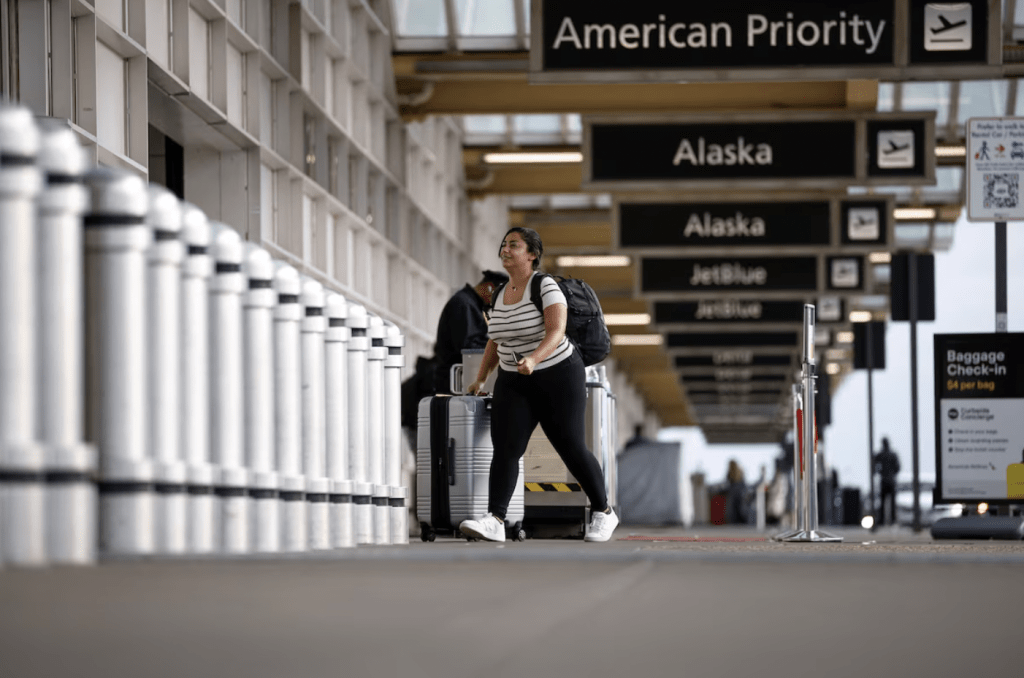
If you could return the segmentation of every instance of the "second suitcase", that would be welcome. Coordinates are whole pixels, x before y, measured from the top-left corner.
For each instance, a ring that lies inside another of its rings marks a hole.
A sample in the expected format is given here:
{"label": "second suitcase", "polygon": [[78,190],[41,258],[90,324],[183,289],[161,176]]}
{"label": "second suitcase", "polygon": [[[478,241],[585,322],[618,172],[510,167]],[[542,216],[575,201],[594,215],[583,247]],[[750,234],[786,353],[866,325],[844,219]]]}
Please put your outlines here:
{"label": "second suitcase", "polygon": [[[457,534],[457,527],[463,520],[482,516],[487,512],[489,474],[493,451],[490,434],[490,398],[471,396],[437,396],[423,399],[419,402],[416,463],[417,481],[417,516],[421,526],[421,540],[432,542],[436,535]],[[506,516],[507,536],[519,540],[523,539],[522,524],[524,512],[524,465],[520,459],[518,480]]]}

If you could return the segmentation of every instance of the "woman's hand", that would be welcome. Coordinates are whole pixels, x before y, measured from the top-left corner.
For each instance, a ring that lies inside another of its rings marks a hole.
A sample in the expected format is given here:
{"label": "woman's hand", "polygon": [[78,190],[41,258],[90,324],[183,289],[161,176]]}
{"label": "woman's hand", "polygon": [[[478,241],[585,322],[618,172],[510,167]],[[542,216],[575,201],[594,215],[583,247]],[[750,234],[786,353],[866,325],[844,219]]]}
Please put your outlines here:
{"label": "woman's hand", "polygon": [[471,395],[480,396],[485,396],[489,394],[482,390],[485,380],[480,380],[478,379],[469,385],[466,390],[467,394]]}
{"label": "woman's hand", "polygon": [[531,375],[535,368],[536,363],[532,355],[523,357],[517,364],[517,372],[523,375]]}

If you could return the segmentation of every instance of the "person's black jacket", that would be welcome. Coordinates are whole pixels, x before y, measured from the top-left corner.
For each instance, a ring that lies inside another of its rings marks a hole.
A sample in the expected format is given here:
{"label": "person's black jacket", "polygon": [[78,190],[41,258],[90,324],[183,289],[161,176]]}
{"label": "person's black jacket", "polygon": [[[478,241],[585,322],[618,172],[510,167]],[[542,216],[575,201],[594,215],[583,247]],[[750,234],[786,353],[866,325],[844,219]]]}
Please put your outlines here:
{"label": "person's black jacket", "polygon": [[898,456],[888,447],[883,447],[883,449],[875,455],[875,471],[879,474],[882,485],[887,488],[894,488],[896,484],[896,479],[901,467]]}
{"label": "person's black jacket", "polygon": [[437,361],[435,386],[437,393],[450,393],[450,371],[452,366],[462,362],[461,350],[465,348],[485,348],[488,340],[487,325],[484,314],[485,306],[484,301],[471,285],[467,284],[452,296],[442,311],[438,324],[435,352]]}

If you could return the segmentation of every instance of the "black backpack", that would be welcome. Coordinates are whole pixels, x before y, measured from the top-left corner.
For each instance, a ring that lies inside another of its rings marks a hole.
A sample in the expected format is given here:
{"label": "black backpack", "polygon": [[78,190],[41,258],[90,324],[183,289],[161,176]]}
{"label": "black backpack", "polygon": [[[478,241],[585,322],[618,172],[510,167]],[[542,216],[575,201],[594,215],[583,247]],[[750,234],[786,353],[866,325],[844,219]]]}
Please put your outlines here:
{"label": "black backpack", "polygon": [[[567,300],[567,312],[566,335],[576,347],[585,365],[589,366],[601,362],[610,353],[611,347],[610,333],[605,323],[601,306],[595,292],[583,279],[550,276],[559,286]],[[541,297],[541,289],[542,279],[549,274],[537,274],[533,279],[531,290],[532,300],[543,317],[543,307]],[[491,311],[505,286],[504,282],[493,291],[491,306]]]}

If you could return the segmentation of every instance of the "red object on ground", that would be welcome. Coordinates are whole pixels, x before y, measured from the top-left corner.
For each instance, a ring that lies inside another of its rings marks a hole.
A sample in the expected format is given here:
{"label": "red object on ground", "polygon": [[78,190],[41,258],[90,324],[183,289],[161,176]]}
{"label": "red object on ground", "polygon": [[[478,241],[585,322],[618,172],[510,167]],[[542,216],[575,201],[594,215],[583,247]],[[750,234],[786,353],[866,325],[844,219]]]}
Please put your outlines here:
{"label": "red object on ground", "polygon": [[710,502],[710,514],[709,518],[711,523],[715,525],[722,525],[726,524],[726,495],[722,494],[716,494],[711,497]]}

